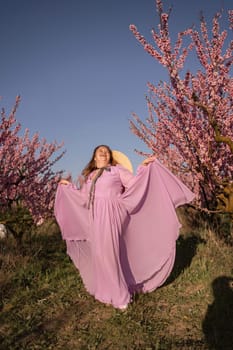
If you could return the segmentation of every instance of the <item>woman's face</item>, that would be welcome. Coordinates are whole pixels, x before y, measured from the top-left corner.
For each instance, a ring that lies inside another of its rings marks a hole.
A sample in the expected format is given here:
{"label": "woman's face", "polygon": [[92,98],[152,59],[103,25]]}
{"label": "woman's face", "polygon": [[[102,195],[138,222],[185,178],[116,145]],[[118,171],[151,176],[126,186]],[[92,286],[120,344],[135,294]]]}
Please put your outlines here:
{"label": "woman's face", "polygon": [[109,150],[105,147],[103,146],[101,146],[96,150],[94,159],[96,163],[96,167],[98,168],[105,167],[105,166],[109,165],[110,159],[110,154]]}

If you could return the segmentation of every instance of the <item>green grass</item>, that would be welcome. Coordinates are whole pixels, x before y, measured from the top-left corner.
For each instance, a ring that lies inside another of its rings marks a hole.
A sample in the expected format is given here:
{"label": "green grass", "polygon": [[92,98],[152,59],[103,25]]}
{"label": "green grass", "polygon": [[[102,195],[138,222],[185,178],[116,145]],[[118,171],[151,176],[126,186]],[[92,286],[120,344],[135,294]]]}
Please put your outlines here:
{"label": "green grass", "polygon": [[58,229],[50,227],[50,231],[45,230],[25,241],[20,253],[13,240],[0,241],[0,282],[1,294],[0,305],[1,309],[0,320],[0,349],[9,350],[54,349],[59,350],[74,349],[87,350],[128,349],[132,350],[203,349],[232,349],[233,339],[233,286],[229,278],[233,278],[233,261],[232,246],[225,243],[215,236],[213,232],[208,230],[194,232],[183,230],[177,244],[177,256],[175,265],[171,275],[165,285],[150,294],[137,296],[125,313],[94,300],[85,290],[78,273],[67,256],[64,242],[61,239]]}

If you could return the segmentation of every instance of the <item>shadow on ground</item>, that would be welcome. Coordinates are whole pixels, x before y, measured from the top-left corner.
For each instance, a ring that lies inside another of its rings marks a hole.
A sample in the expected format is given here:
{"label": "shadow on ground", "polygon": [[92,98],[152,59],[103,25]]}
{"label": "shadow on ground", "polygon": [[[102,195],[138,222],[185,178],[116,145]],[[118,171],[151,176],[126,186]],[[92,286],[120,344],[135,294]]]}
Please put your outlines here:
{"label": "shadow on ground", "polygon": [[176,256],[174,266],[172,272],[170,276],[167,280],[165,284],[166,285],[170,284],[171,283],[186,269],[190,266],[193,258],[196,254],[196,251],[199,244],[207,242],[203,239],[195,235],[192,235],[187,237],[180,236],[176,243]]}
{"label": "shadow on ground", "polygon": [[213,280],[212,285],[214,300],[212,304],[208,306],[205,318],[203,321],[202,326],[203,332],[205,336],[206,342],[208,343],[209,349],[214,350],[233,350],[233,277],[225,276],[221,276]]}

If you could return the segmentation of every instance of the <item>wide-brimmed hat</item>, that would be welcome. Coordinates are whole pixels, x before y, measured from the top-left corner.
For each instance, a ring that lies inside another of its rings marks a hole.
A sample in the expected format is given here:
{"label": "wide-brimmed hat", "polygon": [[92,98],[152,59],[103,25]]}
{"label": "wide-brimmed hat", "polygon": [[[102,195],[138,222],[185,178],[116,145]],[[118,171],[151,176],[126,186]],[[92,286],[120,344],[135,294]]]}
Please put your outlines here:
{"label": "wide-brimmed hat", "polygon": [[121,165],[127,169],[131,172],[133,173],[133,167],[131,162],[127,156],[123,153],[117,150],[112,150],[113,157],[116,162]]}

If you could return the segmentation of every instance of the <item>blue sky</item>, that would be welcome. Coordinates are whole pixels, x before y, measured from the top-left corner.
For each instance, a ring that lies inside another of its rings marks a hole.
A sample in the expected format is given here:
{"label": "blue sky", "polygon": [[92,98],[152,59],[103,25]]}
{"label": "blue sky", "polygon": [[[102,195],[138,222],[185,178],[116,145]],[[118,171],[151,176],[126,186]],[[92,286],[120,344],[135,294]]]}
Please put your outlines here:
{"label": "blue sky", "polygon": [[[131,160],[135,169],[143,159],[133,152],[135,148],[146,151],[144,144],[129,130],[129,121],[132,112],[136,112],[144,120],[147,116],[145,97],[149,80],[155,84],[160,80],[167,80],[167,75],[163,68],[146,53],[129,30],[129,24],[135,24],[143,35],[150,40],[150,29],[157,26],[158,20],[154,0],[12,0],[0,0],[0,86],[1,106],[9,112],[14,102],[16,95],[20,94],[22,99],[16,118],[22,125],[22,129],[29,128],[32,136],[36,131],[48,141],[64,142],[65,156],[57,163],[56,168],[65,170],[72,173],[75,178],[89,160],[93,149],[96,145],[104,143],[125,153]],[[222,8],[227,9],[233,8],[232,0],[196,0],[191,2],[183,0],[163,0],[166,10],[172,3],[173,7],[171,16],[170,27],[174,34],[194,24],[198,26],[200,10],[202,9],[207,20],[211,19],[214,13]]]}

